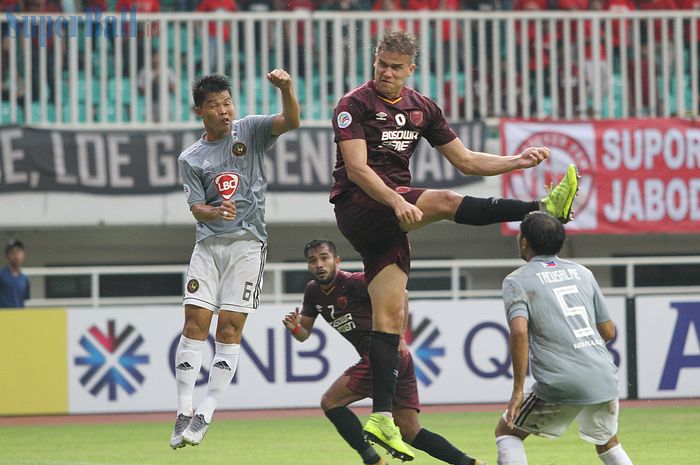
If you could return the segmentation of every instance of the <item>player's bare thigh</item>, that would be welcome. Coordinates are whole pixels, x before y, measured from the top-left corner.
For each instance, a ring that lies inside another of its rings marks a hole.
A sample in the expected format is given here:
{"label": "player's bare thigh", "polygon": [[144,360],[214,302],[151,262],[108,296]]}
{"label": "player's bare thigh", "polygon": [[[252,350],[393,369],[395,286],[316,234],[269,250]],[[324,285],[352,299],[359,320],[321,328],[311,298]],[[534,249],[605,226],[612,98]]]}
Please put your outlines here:
{"label": "player's bare thigh", "polygon": [[372,316],[372,330],[395,334],[400,334],[403,324],[404,298],[408,277],[404,271],[396,265],[392,264],[381,270],[368,285],[368,291],[372,304],[373,309]]}
{"label": "player's bare thigh", "polygon": [[401,224],[401,229],[406,232],[414,230],[431,223],[442,220],[453,220],[456,212],[463,198],[463,197],[452,191],[446,190],[438,190],[428,189],[419,197],[415,204],[423,213],[423,219],[418,223],[409,225],[405,224]]}
{"label": "player's bare thigh", "polygon": [[343,407],[365,398],[366,396],[351,390],[347,386],[351,376],[345,375],[341,375],[328,389],[323,395],[321,399],[321,407],[324,412],[337,407]]}

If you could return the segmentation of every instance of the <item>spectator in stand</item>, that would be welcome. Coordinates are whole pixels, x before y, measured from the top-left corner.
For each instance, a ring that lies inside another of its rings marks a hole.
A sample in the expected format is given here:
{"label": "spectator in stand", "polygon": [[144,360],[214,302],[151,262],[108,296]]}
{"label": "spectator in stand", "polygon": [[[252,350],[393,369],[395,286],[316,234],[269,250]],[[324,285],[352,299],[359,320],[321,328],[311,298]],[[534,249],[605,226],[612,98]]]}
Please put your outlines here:
{"label": "spectator in stand", "polygon": [[[383,20],[373,20],[370,27],[371,35],[374,39],[377,39],[384,34],[384,31],[393,30],[400,30],[407,31],[407,21],[404,19],[398,20],[395,15],[394,18],[387,18]],[[376,0],[372,8],[373,11],[382,12],[398,12],[402,11],[402,7],[401,0]]]}
{"label": "spectator in stand", "polygon": [[[45,34],[39,34],[38,30],[40,26],[35,23],[28,27],[32,30],[21,32],[25,38],[29,34],[31,38],[31,44],[30,57],[32,69],[32,75],[31,96],[33,101],[39,101],[41,96],[40,93],[42,88],[48,88],[47,102],[53,98],[55,77],[54,56],[55,38],[56,36],[54,24],[47,24]],[[24,11],[32,13],[49,14],[62,12],[60,4],[56,2],[45,0],[27,0],[24,4]],[[46,60],[46,78],[47,82],[41,82],[40,64],[41,60],[41,55],[43,50],[45,50]],[[44,43],[40,42],[42,40],[46,41]],[[21,2],[17,3],[22,6]]]}
{"label": "spectator in stand", "polygon": [[[584,20],[584,38],[585,42],[584,55],[584,70],[586,90],[586,95],[590,103],[588,106],[588,114],[597,118],[601,116],[600,114],[593,114],[593,102],[596,83],[595,68],[595,51],[593,39],[593,32],[594,23],[589,19]],[[607,62],[607,52],[605,46],[605,23],[601,21],[598,24],[599,43],[598,58],[598,75],[601,99],[601,104],[607,97],[609,90],[608,77],[611,71],[608,67]],[[605,10],[605,0],[589,0],[589,10],[594,11],[601,11]]]}
{"label": "spectator in stand", "polygon": [[[150,99],[152,103],[152,117],[153,121],[161,121],[162,117],[160,113],[160,78],[161,72],[160,59],[160,55],[157,49],[154,49],[151,55],[151,61],[150,74],[146,67],[142,68],[139,73],[137,83],[139,94],[149,97],[147,89],[150,87]],[[175,73],[171,68],[166,65],[165,72],[165,81],[168,91],[168,96],[173,95],[175,91],[177,83],[177,78]]]}
{"label": "spectator in stand", "polygon": [[358,11],[369,10],[371,7],[371,1],[365,0],[334,0],[326,2],[318,2],[317,7],[318,10],[343,11]]}
{"label": "spectator in stand", "polygon": [[[692,10],[700,10],[700,0],[677,0],[679,9]],[[684,31],[686,39],[686,50],[690,51],[691,30],[692,20],[687,20]],[[700,18],[696,22],[696,31],[698,43],[696,63],[700,63]],[[695,70],[698,79],[700,79],[700,67],[696,67]],[[698,112],[700,112],[700,101],[696,102]],[[684,116],[683,114],[678,116]]]}
{"label": "spectator in stand", "polygon": [[[209,70],[214,70],[222,73],[225,63],[218,63],[218,44],[217,21],[209,21],[208,26],[209,62]],[[231,12],[239,10],[235,0],[201,0],[196,9],[199,12],[210,12],[227,11]],[[223,47],[225,60],[231,54],[227,51],[230,47],[230,27],[228,21],[222,21],[222,33]]]}
{"label": "spectator in stand", "polygon": [[[295,23],[285,22],[285,37],[288,42],[295,34],[297,42],[296,54],[297,69],[295,70],[292,65],[292,54],[294,51],[288,46],[284,46],[284,67],[294,74],[305,77],[305,62],[307,54],[315,47],[313,31],[311,35],[311,43],[306,44],[305,22],[301,20]],[[313,0],[275,0],[273,3],[276,11],[286,11],[309,12],[314,11],[315,7]]]}
{"label": "spectator in stand", "polygon": [[[160,12],[160,1],[154,0],[117,0],[115,11],[118,13],[124,12],[128,15],[132,9],[139,13],[155,13]],[[136,74],[143,66],[144,55],[142,44],[143,37],[147,35],[151,37],[157,37],[159,33],[159,23],[140,23],[137,25],[136,68]],[[122,44],[123,76],[129,76],[130,72],[130,47],[131,25],[127,22],[122,24],[119,33],[123,38]]]}

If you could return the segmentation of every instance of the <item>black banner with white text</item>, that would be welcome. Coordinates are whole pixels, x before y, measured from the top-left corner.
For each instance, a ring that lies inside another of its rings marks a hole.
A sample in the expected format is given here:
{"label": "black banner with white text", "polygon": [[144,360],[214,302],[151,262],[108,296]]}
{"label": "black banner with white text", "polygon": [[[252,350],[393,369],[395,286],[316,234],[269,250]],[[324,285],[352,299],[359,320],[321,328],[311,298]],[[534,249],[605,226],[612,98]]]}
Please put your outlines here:
{"label": "black banner with white text", "polygon": [[[98,131],[94,130],[72,131],[5,126],[0,128],[0,193],[39,191],[50,192],[77,192],[112,195],[161,194],[181,189],[177,163],[178,155],[200,137],[202,130],[132,131]],[[336,148],[331,127],[303,127],[280,137],[267,154],[267,172],[270,191],[285,192],[324,192],[330,190]],[[414,187],[446,188],[467,184],[481,178],[463,176],[443,157],[423,140],[412,157],[411,166]],[[483,122],[453,124],[453,128],[468,148],[480,151],[484,149],[485,129]]]}

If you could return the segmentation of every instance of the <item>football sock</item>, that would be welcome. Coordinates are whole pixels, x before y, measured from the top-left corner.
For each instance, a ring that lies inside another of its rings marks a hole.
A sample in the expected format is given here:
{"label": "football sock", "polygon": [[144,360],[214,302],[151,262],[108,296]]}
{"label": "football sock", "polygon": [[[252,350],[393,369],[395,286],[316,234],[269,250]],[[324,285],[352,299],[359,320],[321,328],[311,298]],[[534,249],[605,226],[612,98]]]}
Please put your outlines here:
{"label": "football sock", "polygon": [[540,210],[540,202],[536,201],[528,202],[510,199],[505,199],[498,197],[492,197],[487,199],[465,196],[456,211],[454,221],[460,224],[475,225],[479,226],[510,221],[521,221],[528,212]]}
{"label": "football sock", "polygon": [[399,334],[391,334],[372,330],[369,354],[371,368],[373,392],[373,412],[391,412],[393,405],[393,398],[395,390],[398,373],[399,356],[398,349],[400,338]]}
{"label": "football sock", "polygon": [[527,465],[527,461],[525,453],[524,443],[521,439],[515,436],[508,435],[504,435],[496,438],[498,453],[497,465]]}
{"label": "football sock", "polygon": [[192,400],[194,388],[199,374],[202,362],[202,351],[205,341],[193,340],[182,335],[177,348],[175,360],[175,372],[178,400],[178,414],[183,414],[191,417],[193,413]]}
{"label": "football sock", "polygon": [[196,414],[203,414],[206,422],[211,424],[211,419],[214,411],[223,393],[230,383],[235,373],[239,358],[240,344],[227,344],[216,342],[216,351],[212,363],[209,376],[208,387],[206,396],[202,403],[197,410]]}
{"label": "football sock", "polygon": [[455,465],[474,465],[475,459],[471,458],[455,447],[443,437],[422,427],[410,444],[414,447],[421,450],[438,459],[444,462]]}
{"label": "football sock", "polygon": [[362,458],[364,464],[373,464],[379,461],[380,457],[374,449],[369,444],[364,437],[361,423],[357,417],[351,410],[346,407],[336,407],[325,412],[326,417],[334,424],[338,432],[353,449],[357,451]]}
{"label": "football sock", "polygon": [[633,465],[631,460],[620,444],[619,444],[605,452],[597,455],[605,465]]}

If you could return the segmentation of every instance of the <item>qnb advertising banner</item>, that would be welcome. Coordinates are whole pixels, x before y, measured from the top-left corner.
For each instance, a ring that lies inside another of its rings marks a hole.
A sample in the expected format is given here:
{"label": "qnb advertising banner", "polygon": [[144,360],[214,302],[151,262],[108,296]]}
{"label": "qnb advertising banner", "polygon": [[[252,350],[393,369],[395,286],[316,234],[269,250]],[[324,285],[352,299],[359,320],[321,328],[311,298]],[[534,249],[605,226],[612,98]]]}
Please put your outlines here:
{"label": "qnb advertising banner", "polygon": [[636,324],[638,380],[638,394],[640,398],[700,397],[700,295],[693,296],[675,296],[642,297],[636,298]]}
{"label": "qnb advertising banner", "polygon": [[[68,310],[68,403],[70,413],[146,411],[167,411],[176,409],[174,358],[183,320],[181,307],[130,308]],[[506,402],[512,387],[507,326],[501,300],[452,301],[417,301],[411,303],[411,320],[406,339],[414,357],[420,397],[424,404],[492,402]],[[293,309],[294,305],[268,305],[262,307],[247,320],[238,371],[220,406],[224,409],[303,407],[318,407],[322,394],[345,369],[355,363],[358,358],[352,346],[324,321],[318,318],[312,336],[301,344],[290,336],[281,323],[284,314]],[[624,325],[624,299],[612,298],[608,303],[619,328],[618,338],[609,345],[613,359],[620,368],[621,397],[626,397],[626,361]],[[195,394],[195,403],[200,402],[205,393],[209,367],[214,352],[213,338],[207,344]]]}
{"label": "qnb advertising banner", "polygon": [[[500,123],[503,153],[514,154],[529,146],[546,146],[552,149],[552,158],[535,169],[518,171],[504,176],[503,196],[527,200],[539,198],[545,195],[544,185],[559,180],[570,163],[576,163],[582,176],[579,196],[574,203],[575,219],[567,228],[570,232],[619,234],[634,233],[696,233],[700,225],[700,127],[698,123],[677,119],[630,119],[565,123],[504,120]],[[513,232],[518,228],[516,224],[503,225],[504,232]]]}
{"label": "qnb advertising banner", "polygon": [[[6,126],[0,128],[0,193],[39,191],[78,192],[115,195],[160,194],[182,190],[177,161],[178,155],[201,136],[202,130],[134,131],[62,131]],[[336,154],[333,131],[328,127],[305,127],[282,135],[267,154],[266,167],[270,191],[313,192],[328,192],[332,183],[332,175]],[[426,142],[422,141],[411,161],[414,186],[448,187],[467,184],[480,178],[463,176]],[[484,125],[480,122],[455,124],[454,129],[466,145],[477,150],[484,150]]]}

